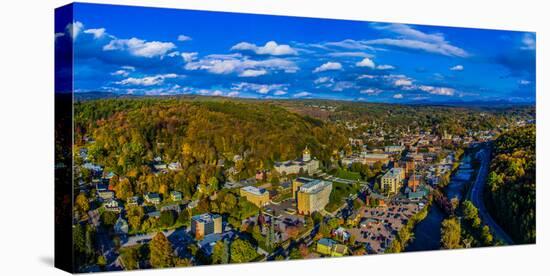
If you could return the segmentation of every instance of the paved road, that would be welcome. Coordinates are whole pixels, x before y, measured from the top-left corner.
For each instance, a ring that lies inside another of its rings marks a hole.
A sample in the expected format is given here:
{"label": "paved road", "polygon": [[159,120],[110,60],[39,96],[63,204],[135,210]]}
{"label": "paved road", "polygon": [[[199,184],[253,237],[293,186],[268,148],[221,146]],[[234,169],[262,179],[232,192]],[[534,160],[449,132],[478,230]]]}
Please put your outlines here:
{"label": "paved road", "polygon": [[513,240],[509,237],[507,233],[495,222],[487,210],[484,204],[483,197],[483,192],[489,171],[490,155],[490,148],[486,147],[486,148],[480,150],[478,154],[481,160],[480,168],[474,184],[469,195],[469,198],[472,202],[478,209],[480,217],[485,224],[488,225],[497,239],[502,241],[509,245],[514,244]]}

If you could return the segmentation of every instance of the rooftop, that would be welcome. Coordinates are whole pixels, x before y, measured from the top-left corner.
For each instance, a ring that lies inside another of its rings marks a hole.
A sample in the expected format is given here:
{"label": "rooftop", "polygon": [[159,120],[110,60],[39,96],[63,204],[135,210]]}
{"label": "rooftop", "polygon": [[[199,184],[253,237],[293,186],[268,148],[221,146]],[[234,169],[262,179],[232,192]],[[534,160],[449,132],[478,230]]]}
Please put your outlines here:
{"label": "rooftop", "polygon": [[268,193],[265,189],[252,186],[246,186],[240,189],[243,190],[249,193],[260,196],[266,194],[264,193]]}

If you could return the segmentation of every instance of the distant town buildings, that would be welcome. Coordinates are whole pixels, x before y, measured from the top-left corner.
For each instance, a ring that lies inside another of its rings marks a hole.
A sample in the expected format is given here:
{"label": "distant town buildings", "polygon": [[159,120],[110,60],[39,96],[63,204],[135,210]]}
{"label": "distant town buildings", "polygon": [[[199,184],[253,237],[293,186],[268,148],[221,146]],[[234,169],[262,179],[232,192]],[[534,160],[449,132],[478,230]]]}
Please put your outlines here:
{"label": "distant town buildings", "polygon": [[371,166],[378,162],[380,162],[382,165],[387,166],[391,159],[390,158],[388,154],[380,153],[371,153],[363,152],[358,156],[353,156],[342,158],[342,165],[346,166],[350,166],[353,163],[359,163],[369,165]]}
{"label": "distant town buildings", "polygon": [[195,236],[196,239],[201,239],[210,234],[217,234],[222,233],[222,217],[218,214],[214,214],[206,213],[199,215],[193,216],[191,220],[191,231]]}
{"label": "distant town buildings", "polygon": [[323,210],[328,203],[329,199],[332,189],[332,182],[321,180],[299,177],[293,181],[292,186],[292,192],[293,198],[296,198],[297,202],[297,209],[300,214],[310,214],[314,212]]}
{"label": "distant town buildings", "polygon": [[294,160],[287,161],[281,162],[276,162],[274,166],[276,171],[281,174],[298,174],[301,172],[306,173],[310,175],[316,173],[319,169],[319,161],[314,158],[312,160],[310,150],[306,147],[304,150],[301,158]]}
{"label": "distant town buildings", "polygon": [[240,195],[245,198],[250,202],[254,204],[259,207],[263,206],[269,203],[269,193],[266,189],[259,188],[252,186],[245,186],[240,189]]}
{"label": "distant town buildings", "polygon": [[323,255],[334,257],[336,257],[343,256],[347,254],[348,248],[344,245],[340,244],[333,240],[328,238],[322,238],[317,242],[316,249],[317,252]]}
{"label": "distant town buildings", "polygon": [[382,176],[381,181],[381,187],[384,192],[391,193],[397,193],[401,187],[403,183],[404,177],[405,179],[405,170],[402,168],[392,168]]}

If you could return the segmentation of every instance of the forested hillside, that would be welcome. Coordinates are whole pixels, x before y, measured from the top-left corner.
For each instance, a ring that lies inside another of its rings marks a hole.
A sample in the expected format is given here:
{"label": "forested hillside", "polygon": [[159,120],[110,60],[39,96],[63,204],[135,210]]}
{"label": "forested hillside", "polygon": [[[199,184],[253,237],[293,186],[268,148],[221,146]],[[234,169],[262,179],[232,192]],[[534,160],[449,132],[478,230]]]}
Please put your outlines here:
{"label": "forested hillside", "polygon": [[488,205],[492,215],[512,238],[517,243],[534,243],[536,239],[536,218],[535,213],[536,199],[536,130],[534,125],[516,129],[502,135],[494,143],[494,157],[491,163],[491,171],[488,178],[488,185],[486,194]]}
{"label": "forested hillside", "polygon": [[[334,124],[292,113],[279,106],[263,102],[254,102],[222,100],[162,99],[138,98],[136,99],[107,99],[78,102],[75,106],[75,118],[76,140],[78,145],[85,145],[84,137],[91,137],[94,142],[87,145],[90,159],[94,162],[104,165],[107,171],[113,171],[118,174],[135,178],[144,177],[149,174],[147,165],[156,157],[161,157],[164,162],[181,162],[182,168],[179,178],[193,186],[197,184],[205,184],[213,177],[223,182],[222,168],[219,161],[223,160],[225,169],[235,166],[238,178],[253,176],[258,168],[271,168],[274,162],[299,157],[306,144],[311,150],[313,155],[327,165],[333,152],[343,149],[348,144],[342,128]],[[240,155],[243,159],[234,165],[234,155]]]}

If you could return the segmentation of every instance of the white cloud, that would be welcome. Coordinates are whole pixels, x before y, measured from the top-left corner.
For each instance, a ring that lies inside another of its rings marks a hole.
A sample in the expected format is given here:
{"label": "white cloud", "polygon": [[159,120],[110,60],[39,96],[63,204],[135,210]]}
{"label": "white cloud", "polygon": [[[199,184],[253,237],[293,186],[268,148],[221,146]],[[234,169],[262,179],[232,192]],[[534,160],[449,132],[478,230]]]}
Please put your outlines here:
{"label": "white cloud", "polygon": [[377,77],[373,75],[369,75],[365,74],[363,75],[359,75],[361,76],[357,77],[358,80],[365,79],[373,79]]}
{"label": "white cloud", "polygon": [[122,69],[111,73],[111,75],[116,76],[120,76],[127,77],[129,74],[129,72],[125,70],[122,70]]}
{"label": "white cloud", "polygon": [[92,34],[96,40],[97,39],[103,37],[105,34],[105,28],[98,28],[96,29],[88,29],[84,30],[84,33],[88,34]]}
{"label": "white cloud", "polygon": [[403,97],[403,95],[401,94],[397,94],[393,95],[393,98],[396,99],[402,99]]}
{"label": "white cloud", "polygon": [[355,50],[373,50],[375,49],[371,46],[367,45],[364,41],[359,41],[350,39],[346,39],[346,40],[335,42],[328,42],[321,45],[321,46],[326,48],[327,46]]}
{"label": "white cloud", "polygon": [[308,92],[304,91],[297,93],[292,96],[295,98],[302,98],[311,96],[312,94]]}
{"label": "white cloud", "polygon": [[282,90],[278,90],[274,92],[274,95],[277,96],[281,96],[287,94],[287,92]]}
{"label": "white cloud", "polygon": [[438,87],[423,85],[422,85],[418,87],[420,90],[426,92],[430,94],[448,96],[453,96],[455,93],[455,89],[446,87]]}
{"label": "white cloud", "polygon": [[363,58],[367,57],[371,58],[373,56],[370,54],[368,54],[364,52],[332,52],[327,54],[329,55],[327,56],[336,57],[363,57]]}
{"label": "white cloud", "polygon": [[340,82],[336,82],[332,88],[332,91],[340,92],[341,91],[353,88],[356,88],[356,86],[354,82],[346,81],[338,81]]}
{"label": "white cloud", "polygon": [[193,40],[192,39],[192,38],[188,36],[181,34],[183,35],[179,35],[177,39],[177,40],[182,42],[187,41]]}
{"label": "white cloud", "polygon": [[395,67],[391,65],[383,64],[385,65],[380,65],[376,66],[376,69],[381,70],[391,70],[395,69]]}
{"label": "white cloud", "polygon": [[263,70],[267,71],[272,70],[281,70],[287,73],[294,73],[299,69],[293,61],[279,58],[274,58],[263,60],[255,60],[244,58],[241,55],[237,54],[235,55],[211,55],[207,56],[203,59],[194,62],[190,62],[185,65],[185,69],[190,70],[205,70],[214,74],[220,74],[241,73],[247,70]]}
{"label": "white cloud", "polygon": [[359,62],[356,63],[356,66],[361,67],[363,67],[374,68],[375,66],[374,62],[370,59],[369,58],[365,58]]}
{"label": "white cloud", "polygon": [[187,63],[192,61],[196,59],[198,54],[197,52],[183,52],[185,53],[181,53],[181,55],[184,61],[185,62]]}
{"label": "white cloud", "polygon": [[410,79],[400,78],[401,79],[397,79],[394,81],[394,85],[397,86],[410,86],[412,85],[412,81]]}
{"label": "white cloud", "polygon": [[108,44],[103,47],[103,51],[120,50],[127,50],[131,54],[135,56],[145,57],[149,58],[157,56],[163,56],[169,51],[176,47],[173,43],[169,42],[152,41],[150,42],[136,38],[132,38],[130,39],[115,39],[111,40]]}
{"label": "white cloud", "polygon": [[361,89],[360,94],[377,95],[383,92],[383,90],[376,88],[368,88],[363,90],[362,91]]}
{"label": "white cloud", "polygon": [[246,42],[241,42],[233,46],[230,50],[245,51],[251,51],[259,55],[272,55],[276,56],[283,55],[296,55],[297,51],[288,45],[281,44],[281,46],[274,41],[269,41],[263,46],[258,46],[254,44]]}
{"label": "white cloud", "polygon": [[68,34],[72,37],[73,40],[77,40],[76,39],[84,27],[84,26],[81,22],[77,21],[70,23],[66,26],[66,30]]}
{"label": "white cloud", "polygon": [[256,70],[254,69],[248,69],[246,70],[245,70],[238,75],[241,77],[254,77],[261,76],[267,74],[267,71],[263,69]]}
{"label": "white cloud", "polygon": [[462,65],[457,65],[452,67],[448,70],[455,71],[462,71],[464,70],[464,66]]}
{"label": "white cloud", "polygon": [[424,51],[448,56],[465,57],[470,55],[463,49],[453,45],[447,41],[442,33],[433,33],[429,34],[415,29],[405,24],[381,24],[375,23],[371,25],[376,29],[390,32],[399,36],[395,38],[384,38],[365,41],[364,43],[368,45],[383,45]]}
{"label": "white cloud", "polygon": [[121,68],[125,70],[131,71],[135,71],[135,67],[131,66],[122,66]]}
{"label": "white cloud", "polygon": [[332,78],[328,77],[320,77],[315,80],[314,81],[315,84],[320,84],[329,82],[333,82],[334,80]]}
{"label": "white cloud", "polygon": [[287,90],[288,84],[260,84],[245,82],[239,82],[241,83],[233,84],[232,90],[239,91],[252,91],[261,94],[267,94],[272,91],[283,91]]}
{"label": "white cloud", "polygon": [[338,62],[327,62],[318,67],[313,70],[313,73],[315,73],[332,70],[340,70],[342,69],[342,65]]}
{"label": "white cloud", "polygon": [[229,93],[226,95],[229,97],[236,97],[241,93],[234,91]]}
{"label": "white cloud", "polygon": [[393,46],[403,48],[418,50],[422,50],[427,52],[439,54],[447,56],[467,57],[468,53],[462,49],[452,45],[446,43],[442,44],[438,44],[430,43],[422,41],[407,39],[394,39],[386,38],[384,39],[379,39],[371,40],[366,43],[374,45],[380,45]]}
{"label": "white cloud", "polygon": [[522,38],[522,45],[521,49],[524,50],[535,50],[536,48],[536,40],[534,35],[530,33],[525,33]]}
{"label": "white cloud", "polygon": [[519,84],[523,85],[527,85],[531,84],[531,81],[525,80],[521,80],[520,79]]}
{"label": "white cloud", "polygon": [[164,75],[159,75],[151,76],[140,78],[133,78],[133,77],[122,80],[118,82],[115,84],[126,85],[147,86],[151,86],[161,84],[163,83],[165,79],[174,78],[178,77],[177,76],[176,74],[162,74]]}

